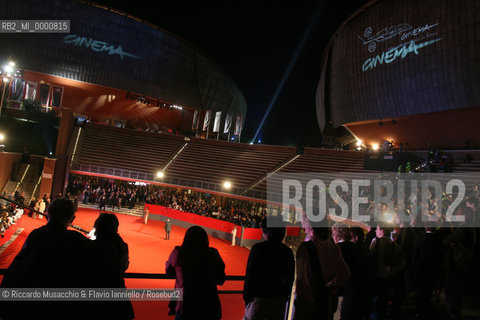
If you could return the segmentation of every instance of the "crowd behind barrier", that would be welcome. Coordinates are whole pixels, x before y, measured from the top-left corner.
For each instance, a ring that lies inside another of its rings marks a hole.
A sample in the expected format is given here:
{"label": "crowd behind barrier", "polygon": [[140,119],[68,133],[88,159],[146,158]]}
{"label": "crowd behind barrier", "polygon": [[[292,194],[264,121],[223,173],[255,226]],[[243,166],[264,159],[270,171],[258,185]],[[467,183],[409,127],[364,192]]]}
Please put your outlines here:
{"label": "crowd behind barrier", "polygon": [[[236,228],[236,235],[242,239],[249,240],[262,240],[262,232],[260,228],[255,228],[243,227],[234,223],[205,216],[190,213],[158,205],[146,204],[145,207],[145,211],[150,215],[155,214],[189,223],[193,225],[198,225],[207,228],[226,233],[231,233],[234,228]],[[295,237],[299,236],[299,227],[295,226],[287,227],[287,236]]]}
{"label": "crowd behind barrier", "polygon": [[243,227],[254,228],[258,228],[261,220],[266,214],[265,205],[260,205],[253,202],[231,199],[226,199],[224,205],[217,204],[215,197],[208,194],[197,193],[187,189],[177,189],[155,185],[136,185],[123,181],[116,181],[112,182],[103,178],[88,176],[71,176],[67,189],[68,194],[78,198],[79,201],[85,204],[94,204],[99,206],[100,210],[104,210],[109,207],[112,211],[121,208],[128,208],[132,209],[136,204],[149,204],[158,205],[185,212],[226,221]]}

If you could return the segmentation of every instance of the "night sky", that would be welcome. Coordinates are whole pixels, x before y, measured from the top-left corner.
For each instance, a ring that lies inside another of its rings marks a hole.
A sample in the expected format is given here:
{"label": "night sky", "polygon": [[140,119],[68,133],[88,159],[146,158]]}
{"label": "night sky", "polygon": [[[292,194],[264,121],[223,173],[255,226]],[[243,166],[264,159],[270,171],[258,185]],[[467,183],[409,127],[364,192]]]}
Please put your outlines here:
{"label": "night sky", "polygon": [[[137,0],[129,2],[109,1],[95,1],[107,6],[124,11],[165,29],[191,43],[220,64],[229,72],[244,94],[247,102],[248,110],[241,142],[251,141],[296,51],[300,50],[296,61],[259,135],[263,144],[314,146],[321,146],[321,135],[316,118],[315,103],[315,94],[321,71],[321,59],[327,42],[344,20],[364,4],[367,0],[303,0],[299,1],[271,0],[236,0],[219,2],[205,1],[165,1],[157,2]],[[311,23],[311,32],[302,47],[302,40]]]}

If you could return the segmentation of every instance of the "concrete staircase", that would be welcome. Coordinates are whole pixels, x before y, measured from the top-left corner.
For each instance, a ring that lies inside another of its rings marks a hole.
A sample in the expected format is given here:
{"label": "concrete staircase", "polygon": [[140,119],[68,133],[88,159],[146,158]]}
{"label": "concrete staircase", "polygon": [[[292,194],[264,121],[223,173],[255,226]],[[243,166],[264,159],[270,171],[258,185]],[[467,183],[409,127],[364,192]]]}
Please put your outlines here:
{"label": "concrete staircase", "polygon": [[475,173],[480,174],[480,160],[472,160],[471,163],[465,163],[462,161],[457,160],[455,163],[454,170],[453,169],[454,172],[463,173]]}
{"label": "concrete staircase", "polygon": [[[106,206],[105,211],[133,216],[142,217],[143,215],[144,204],[137,204],[133,209],[123,208],[118,209],[116,206],[114,211],[112,211],[112,206]],[[86,208],[90,209],[99,210],[98,204],[84,204],[80,201],[79,200],[78,207],[79,208]]]}
{"label": "concrete staircase", "polygon": [[25,204],[28,205],[33,197],[38,197],[39,186],[41,179],[39,167],[37,165],[27,164],[22,163],[15,167],[12,176],[12,180],[8,181],[5,187],[2,192],[5,191],[8,196],[18,190],[20,193],[24,193],[25,200]]}

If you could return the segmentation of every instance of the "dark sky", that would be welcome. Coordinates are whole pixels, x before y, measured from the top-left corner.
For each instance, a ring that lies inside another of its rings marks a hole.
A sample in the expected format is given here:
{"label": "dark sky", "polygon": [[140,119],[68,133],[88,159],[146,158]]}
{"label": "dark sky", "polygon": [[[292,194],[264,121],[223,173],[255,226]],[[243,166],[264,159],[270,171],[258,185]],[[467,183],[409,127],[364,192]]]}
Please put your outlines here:
{"label": "dark sky", "polygon": [[[129,13],[161,27],[191,43],[210,56],[226,69],[237,82],[247,101],[248,110],[241,142],[249,142],[253,137],[265,112],[271,101],[297,49],[301,49],[298,57],[259,135],[263,144],[321,146],[321,135],[317,122],[315,108],[315,95],[321,69],[321,60],[325,46],[333,33],[348,16],[362,6],[367,0],[302,0],[296,1],[274,0],[233,0],[220,2],[204,1],[160,1],[156,2],[140,0],[126,2],[98,0],[97,2]],[[319,12],[307,41],[301,46],[301,41],[316,12]]]}

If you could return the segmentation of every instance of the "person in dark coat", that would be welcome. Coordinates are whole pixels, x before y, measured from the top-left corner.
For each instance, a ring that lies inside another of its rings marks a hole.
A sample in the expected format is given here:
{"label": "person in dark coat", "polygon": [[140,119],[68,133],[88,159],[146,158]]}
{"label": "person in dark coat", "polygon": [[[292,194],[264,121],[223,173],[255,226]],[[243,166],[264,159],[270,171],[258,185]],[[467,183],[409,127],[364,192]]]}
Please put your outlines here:
{"label": "person in dark coat", "polygon": [[[128,246],[118,233],[118,229],[119,223],[117,218],[114,214],[106,213],[101,213],[94,224],[96,238],[93,242],[94,254],[95,276],[95,286],[101,288],[126,288],[124,278],[124,274],[129,265]],[[97,311],[95,317],[106,319],[108,318],[129,320],[134,318],[134,313],[132,305],[130,301],[100,302],[96,306]]]}
{"label": "person in dark coat", "polygon": [[106,199],[105,195],[102,195],[99,200],[99,210],[101,211],[105,211],[106,207]]}
{"label": "person in dark coat", "polygon": [[192,226],[186,231],[182,245],[175,247],[166,263],[166,271],[168,275],[173,269],[176,275],[175,288],[183,288],[183,300],[169,305],[169,314],[175,314],[175,320],[200,319],[218,320],[222,318],[221,305],[217,289],[217,285],[222,285],[225,280],[225,265],[216,248],[209,247],[208,236],[204,229],[198,226]]}
{"label": "person in dark coat", "polygon": [[110,204],[112,207],[112,211],[114,211],[115,206],[117,206],[119,210],[120,209],[118,205],[118,200],[117,196],[113,191],[111,194],[110,200]]}
{"label": "person in dark coat", "polygon": [[76,195],[75,194],[73,202],[74,210],[75,214],[78,210],[78,196]]}
{"label": "person in dark coat", "polygon": [[419,317],[425,317],[429,312],[434,291],[434,290],[438,288],[442,273],[441,267],[443,259],[443,250],[442,241],[438,234],[430,227],[426,227],[424,234],[418,236],[415,246],[412,259],[413,261],[414,276],[416,287],[416,312]]}
{"label": "person in dark coat", "polygon": [[245,320],[256,319],[276,319],[283,320],[285,316],[286,304],[290,296],[294,279],[295,267],[294,257],[291,249],[282,243],[286,231],[286,227],[267,227],[265,219],[261,223],[262,233],[266,241],[254,245],[250,252],[247,264],[243,296],[245,303]]}
{"label": "person in dark coat", "polygon": [[332,228],[332,236],[335,242],[340,248],[342,252],[342,255],[350,270],[351,276],[343,286],[340,293],[343,298],[341,306],[341,320],[359,320],[364,319],[365,313],[365,304],[368,302],[364,300],[367,287],[366,278],[364,275],[363,271],[367,266],[362,265],[360,254],[352,240],[352,235],[350,227],[340,223],[336,223]]}
{"label": "person in dark coat", "polygon": [[446,319],[453,320],[461,319],[461,312],[465,287],[471,279],[469,276],[469,272],[474,264],[474,253],[471,247],[472,243],[468,241],[467,230],[466,228],[458,228],[450,235],[445,238],[443,242],[448,248],[444,258],[443,264],[445,291],[447,315]]}
{"label": "person in dark coat", "polygon": [[369,249],[365,242],[365,234],[364,230],[360,227],[351,227],[352,235],[352,239],[355,246],[356,251],[360,258],[360,263],[362,267],[362,274],[365,284],[362,286],[364,295],[362,299],[363,307],[361,313],[366,318],[372,311],[372,304],[375,290],[374,285],[374,277],[373,275],[375,270],[374,263],[370,254]]}

